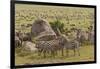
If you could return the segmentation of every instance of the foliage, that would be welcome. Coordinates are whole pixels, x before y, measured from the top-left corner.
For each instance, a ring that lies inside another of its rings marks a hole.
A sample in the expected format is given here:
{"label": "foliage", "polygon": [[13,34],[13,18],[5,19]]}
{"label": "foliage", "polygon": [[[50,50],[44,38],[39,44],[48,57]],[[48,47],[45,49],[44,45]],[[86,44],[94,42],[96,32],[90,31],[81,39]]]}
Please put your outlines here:
{"label": "foliage", "polygon": [[64,31],[64,23],[63,23],[59,20],[57,20],[53,22],[50,22],[50,24],[54,31],[57,31],[58,28],[62,34]]}

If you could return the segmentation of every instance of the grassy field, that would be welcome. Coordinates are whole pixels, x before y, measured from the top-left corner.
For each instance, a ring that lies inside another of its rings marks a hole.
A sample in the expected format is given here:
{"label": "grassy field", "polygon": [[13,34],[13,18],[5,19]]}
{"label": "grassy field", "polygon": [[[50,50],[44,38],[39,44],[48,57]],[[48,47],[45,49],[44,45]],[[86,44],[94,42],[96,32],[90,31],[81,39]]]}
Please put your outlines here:
{"label": "grassy field", "polygon": [[80,48],[80,56],[76,55],[77,56],[73,56],[73,52],[71,50],[69,54],[70,54],[68,58],[66,55],[63,56],[63,58],[59,52],[59,55],[54,58],[54,57],[49,56],[49,55],[45,58],[42,56],[38,56],[38,54],[36,53],[27,53],[23,52],[25,53],[22,53],[18,52],[20,53],[17,52],[15,56],[15,64],[17,65],[30,64],[34,64],[32,65],[37,64],[41,64],[54,63],[60,63],[73,62],[89,61],[94,61],[94,46],[84,46]]}
{"label": "grassy field", "polygon": [[[38,19],[36,18],[40,17],[47,20],[50,24],[50,22],[54,22],[56,19],[60,20],[60,22],[64,24],[64,28],[66,32],[66,29],[77,28],[87,31],[89,26],[94,25],[94,9],[92,8],[82,8],[76,7],[78,8],[72,7],[62,7],[52,6],[48,6],[32,5],[20,4],[16,4],[15,7],[15,31],[18,31],[22,29],[21,26],[22,25],[33,24],[35,19]],[[32,51],[32,53],[23,51],[20,51],[20,49],[16,48],[15,55],[15,63],[16,65],[31,64],[40,64],[55,63],[59,63],[72,62],[89,61],[93,61],[94,59],[94,46],[92,45],[88,45],[90,46],[82,46],[80,49],[80,56],[76,55],[77,56],[71,56],[73,55],[73,51],[70,51],[70,55],[69,57],[63,56],[63,58],[59,52],[59,55],[54,58],[52,58],[52,57],[48,55],[46,58],[43,58],[43,53],[42,56],[38,56],[37,53],[33,53]],[[25,32],[29,32],[31,31],[31,27],[25,27],[24,30]],[[73,23],[76,26],[72,26]]]}
{"label": "grassy field", "polygon": [[[49,6],[33,5],[17,4],[15,6],[15,26],[16,30],[20,29],[22,24],[26,25],[28,24],[32,24],[36,18],[37,19],[39,17],[47,20],[49,23],[55,21],[57,19],[61,21],[63,24],[64,22],[65,27],[63,28],[71,29],[73,26],[70,25],[74,24],[76,25],[73,27],[77,28],[81,28],[83,30],[87,30],[87,28],[93,24],[94,24],[94,9],[92,8],[83,8],[75,7],[77,8],[73,7],[63,7],[53,6]],[[28,30],[28,29],[29,28],[25,29]]]}

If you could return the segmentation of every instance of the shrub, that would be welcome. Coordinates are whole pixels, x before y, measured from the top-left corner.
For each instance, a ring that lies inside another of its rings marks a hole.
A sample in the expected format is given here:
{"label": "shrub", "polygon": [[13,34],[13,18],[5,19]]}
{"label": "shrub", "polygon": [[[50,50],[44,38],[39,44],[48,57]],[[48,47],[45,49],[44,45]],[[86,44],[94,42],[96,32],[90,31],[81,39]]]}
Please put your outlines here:
{"label": "shrub", "polygon": [[53,22],[50,22],[50,24],[52,28],[56,33],[57,29],[59,29],[61,33],[64,33],[64,23],[63,23],[59,20],[57,20]]}

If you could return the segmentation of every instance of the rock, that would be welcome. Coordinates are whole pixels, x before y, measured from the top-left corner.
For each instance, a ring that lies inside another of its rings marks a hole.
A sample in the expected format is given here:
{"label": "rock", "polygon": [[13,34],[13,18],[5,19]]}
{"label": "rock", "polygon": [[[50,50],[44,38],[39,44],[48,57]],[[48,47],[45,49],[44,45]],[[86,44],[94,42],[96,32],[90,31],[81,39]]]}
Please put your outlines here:
{"label": "rock", "polygon": [[34,46],[37,46],[33,43],[29,41],[25,41],[24,43],[23,41],[23,46],[24,50],[33,52],[37,51],[37,48]]}
{"label": "rock", "polygon": [[42,19],[37,19],[37,21],[36,19],[32,25],[31,31],[32,35],[33,36],[34,36],[36,40],[51,40],[56,38],[56,34],[55,33],[48,22],[46,20]]}

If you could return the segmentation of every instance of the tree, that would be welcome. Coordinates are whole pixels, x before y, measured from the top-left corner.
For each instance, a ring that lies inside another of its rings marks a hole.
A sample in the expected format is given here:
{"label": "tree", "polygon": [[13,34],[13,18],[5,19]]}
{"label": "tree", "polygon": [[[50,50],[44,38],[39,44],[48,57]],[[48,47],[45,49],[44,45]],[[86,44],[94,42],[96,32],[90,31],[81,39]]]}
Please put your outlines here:
{"label": "tree", "polygon": [[57,20],[53,22],[50,22],[50,24],[52,28],[55,32],[56,34],[60,34],[58,32],[58,28],[60,32],[63,33],[64,33],[64,25],[61,21]]}

